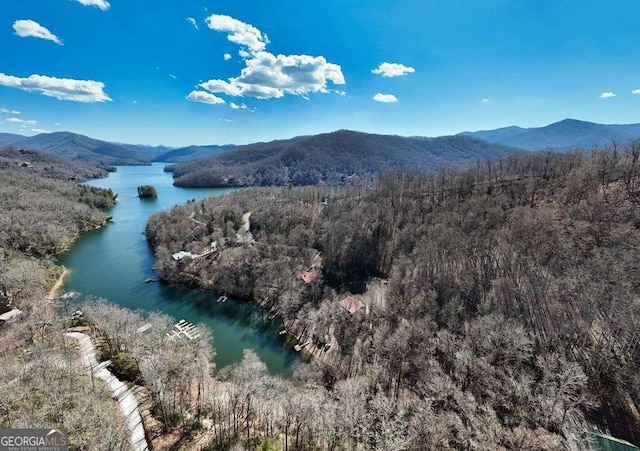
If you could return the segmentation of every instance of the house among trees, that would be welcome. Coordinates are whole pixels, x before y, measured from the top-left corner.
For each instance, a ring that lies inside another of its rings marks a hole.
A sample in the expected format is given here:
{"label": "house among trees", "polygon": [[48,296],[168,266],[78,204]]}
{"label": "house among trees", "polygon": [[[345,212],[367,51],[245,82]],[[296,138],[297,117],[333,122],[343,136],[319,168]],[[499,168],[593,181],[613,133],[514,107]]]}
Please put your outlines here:
{"label": "house among trees", "polygon": [[362,300],[362,296],[358,295],[350,295],[343,299],[340,303],[341,306],[350,313],[353,314],[362,308],[363,308],[364,304]]}
{"label": "house among trees", "polygon": [[189,252],[182,251],[172,254],[172,256],[173,260],[178,261],[179,261],[186,257],[192,257],[192,254]]}
{"label": "house among trees", "polygon": [[317,275],[315,271],[308,271],[301,274],[300,273],[300,278],[307,284],[309,284],[313,282],[317,277]]}
{"label": "house among trees", "polygon": [[0,315],[0,324],[3,324],[9,322],[13,320],[22,314],[22,311],[16,308],[13,309]]}

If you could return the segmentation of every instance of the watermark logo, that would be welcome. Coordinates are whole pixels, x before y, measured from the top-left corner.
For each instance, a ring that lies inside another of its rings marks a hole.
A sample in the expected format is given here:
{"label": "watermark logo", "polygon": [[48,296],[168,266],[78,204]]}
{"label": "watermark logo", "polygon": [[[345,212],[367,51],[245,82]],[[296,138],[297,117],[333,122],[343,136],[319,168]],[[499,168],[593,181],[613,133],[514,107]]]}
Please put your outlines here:
{"label": "watermark logo", "polygon": [[0,429],[0,451],[68,451],[68,442],[66,433],[58,429]]}

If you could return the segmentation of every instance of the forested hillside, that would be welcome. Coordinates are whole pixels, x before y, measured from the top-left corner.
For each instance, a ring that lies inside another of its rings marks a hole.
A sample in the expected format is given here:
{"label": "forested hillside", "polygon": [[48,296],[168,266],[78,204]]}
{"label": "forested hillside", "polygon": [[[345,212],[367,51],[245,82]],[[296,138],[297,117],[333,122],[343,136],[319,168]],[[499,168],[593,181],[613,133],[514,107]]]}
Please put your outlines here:
{"label": "forested hillside", "polygon": [[115,197],[112,192],[74,183],[90,177],[106,176],[106,172],[95,167],[74,163],[42,152],[8,149],[0,151],[0,311],[5,311],[10,305],[29,310],[43,295],[58,270],[49,259],[55,254],[63,251],[82,232],[94,229],[106,223],[109,217],[98,209],[114,205]]}
{"label": "forested hillside", "polygon": [[[295,418],[303,450],[320,441],[330,447],[385,449],[586,449],[584,432],[590,425],[640,444],[640,343],[637,322],[640,312],[640,275],[637,249],[640,242],[640,143],[615,146],[588,154],[574,152],[562,155],[547,152],[479,162],[465,170],[429,174],[419,171],[393,171],[381,174],[373,184],[359,184],[338,189],[325,187],[253,189],[191,203],[152,216],[146,234],[156,253],[156,269],[164,279],[258,302],[282,318],[283,327],[298,338],[322,365],[314,377],[325,386],[301,398]],[[244,406],[255,428],[269,428],[269,417],[251,413],[269,392],[264,387],[262,398]],[[189,257],[171,258],[178,251],[191,252]]]}
{"label": "forested hillside", "polygon": [[16,173],[36,175],[46,178],[51,178],[61,180],[73,180],[79,182],[94,178],[100,178],[107,177],[108,173],[105,169],[101,169],[89,164],[78,162],[73,162],[49,153],[26,148],[9,146],[0,149],[0,169],[4,170],[15,171]]}
{"label": "forested hillside", "polygon": [[194,145],[176,149],[170,149],[154,157],[153,161],[172,163],[181,163],[192,160],[214,156],[223,152],[238,147],[234,145],[211,145],[199,146]]}
{"label": "forested hillside", "polygon": [[17,148],[29,148],[49,153],[65,159],[94,165],[104,168],[110,168],[115,165],[130,165],[149,164],[152,155],[138,148],[107,142],[70,132],[56,132],[52,133],[43,133],[33,136],[16,138],[20,135],[5,135],[5,141],[0,136],[0,146],[3,142]]}
{"label": "forested hillside", "polygon": [[358,179],[371,181],[375,174],[387,168],[417,167],[435,170],[440,168],[467,164],[478,158],[492,158],[503,157],[519,150],[469,137],[453,136],[435,138],[388,136],[341,130],[332,133],[250,145],[236,148],[211,158],[194,160],[176,166],[173,170],[176,185],[201,187],[234,186],[281,186],[290,183],[294,185],[341,184],[352,182]]}

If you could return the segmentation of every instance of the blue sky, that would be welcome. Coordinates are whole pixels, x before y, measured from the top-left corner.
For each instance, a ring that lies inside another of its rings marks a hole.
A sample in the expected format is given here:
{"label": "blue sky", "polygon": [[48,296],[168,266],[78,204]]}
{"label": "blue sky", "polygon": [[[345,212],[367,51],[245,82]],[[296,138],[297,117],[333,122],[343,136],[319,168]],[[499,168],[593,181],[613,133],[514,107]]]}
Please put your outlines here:
{"label": "blue sky", "polygon": [[0,131],[32,135],[39,132],[67,130],[111,141],[168,145],[245,143],[346,129],[388,134],[435,136],[511,125],[540,126],[569,117],[601,123],[639,123],[640,115],[640,2],[633,0],[605,1],[531,0],[339,0],[219,1],[199,0],[163,1],[131,0],[4,0],[0,17]]}

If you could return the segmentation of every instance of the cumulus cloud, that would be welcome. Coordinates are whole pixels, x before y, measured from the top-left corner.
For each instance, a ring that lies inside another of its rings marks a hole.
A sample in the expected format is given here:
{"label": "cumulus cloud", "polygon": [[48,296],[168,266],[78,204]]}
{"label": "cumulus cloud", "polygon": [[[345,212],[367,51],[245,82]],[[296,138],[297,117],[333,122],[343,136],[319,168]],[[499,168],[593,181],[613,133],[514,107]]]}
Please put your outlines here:
{"label": "cumulus cloud", "polygon": [[33,20],[16,20],[13,25],[13,28],[16,35],[20,37],[33,37],[52,41],[60,45],[63,45],[62,41],[55,35],[49,31],[49,30]]}
{"label": "cumulus cloud", "polygon": [[201,87],[213,93],[218,93],[238,97],[252,97],[264,99],[273,98],[282,98],[285,94],[300,95],[315,92],[327,93],[327,82],[331,81],[335,84],[344,84],[345,82],[340,66],[327,62],[325,58],[321,56],[315,57],[307,55],[274,55],[268,52],[258,52],[250,58],[245,60],[245,66],[238,77],[231,78],[227,81],[218,79],[213,79],[199,85]]}
{"label": "cumulus cloud", "polygon": [[412,67],[397,63],[392,63],[384,62],[379,66],[371,71],[371,72],[375,74],[381,75],[384,77],[393,77],[404,76],[410,73],[414,73],[415,69]]}
{"label": "cumulus cloud", "polygon": [[489,103],[490,101],[489,99],[485,98],[484,98],[480,101],[483,103]]}
{"label": "cumulus cloud", "polygon": [[[215,94],[222,94],[234,97],[253,97],[263,99],[280,98],[288,94],[305,96],[310,93],[329,93],[328,82],[338,85],[346,84],[340,65],[327,62],[323,56],[295,55],[275,55],[264,50],[269,43],[268,36],[255,27],[228,16],[213,14],[206,19],[207,25],[213,30],[227,33],[228,40],[242,46],[239,53],[245,64],[239,76],[230,78],[228,80],[214,79],[199,84],[198,87]],[[232,56],[226,54],[223,58],[228,59]]]}
{"label": "cumulus cloud", "polygon": [[97,7],[103,11],[107,11],[110,7],[110,4],[105,0],[76,0],[76,1],[85,6],[92,6]]}
{"label": "cumulus cloud", "polygon": [[398,101],[398,99],[392,94],[387,94],[377,93],[373,98],[374,101],[385,103],[393,103]]}
{"label": "cumulus cloud", "polygon": [[91,80],[80,80],[50,77],[42,75],[34,74],[26,78],[21,78],[0,73],[0,85],[37,93],[62,100],[77,101],[77,102],[88,103],[111,101],[110,97],[104,92],[104,83]]}
{"label": "cumulus cloud", "polygon": [[233,102],[232,102],[228,105],[233,109],[246,109],[248,108],[246,104],[242,103],[241,104],[237,104]]}
{"label": "cumulus cloud", "polygon": [[6,109],[4,108],[0,108],[0,113],[5,114],[21,114],[20,111]]}
{"label": "cumulus cloud", "polygon": [[229,53],[225,53],[223,56],[224,60],[227,61],[231,59],[232,57],[233,56]]}
{"label": "cumulus cloud", "polygon": [[33,125],[37,124],[37,121],[33,120],[25,120],[13,117],[11,117],[4,120],[8,123],[22,124],[29,125]]}
{"label": "cumulus cloud", "polygon": [[632,91],[632,95],[640,95],[640,89],[636,89]]}
{"label": "cumulus cloud", "polygon": [[34,128],[30,130],[32,131],[32,132],[40,134],[41,133],[50,133],[49,131],[42,129],[38,128]]}
{"label": "cumulus cloud", "polygon": [[253,52],[257,52],[263,50],[269,42],[267,35],[263,33],[255,27],[240,21],[230,16],[214,14],[206,18],[207,27],[216,31],[228,33],[227,39],[232,42],[247,47]]}
{"label": "cumulus cloud", "polygon": [[185,98],[192,102],[204,103],[209,104],[225,104],[226,102],[225,100],[219,97],[207,92],[203,91],[193,91]]}
{"label": "cumulus cloud", "polygon": [[610,98],[618,96],[615,93],[611,92],[604,92],[599,95],[599,98]]}
{"label": "cumulus cloud", "polygon": [[199,28],[195,19],[196,18],[190,17],[189,16],[186,20],[191,23],[191,24],[197,31]]}

